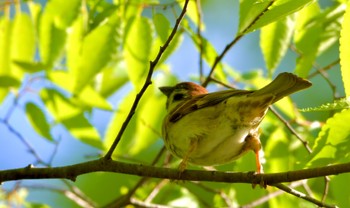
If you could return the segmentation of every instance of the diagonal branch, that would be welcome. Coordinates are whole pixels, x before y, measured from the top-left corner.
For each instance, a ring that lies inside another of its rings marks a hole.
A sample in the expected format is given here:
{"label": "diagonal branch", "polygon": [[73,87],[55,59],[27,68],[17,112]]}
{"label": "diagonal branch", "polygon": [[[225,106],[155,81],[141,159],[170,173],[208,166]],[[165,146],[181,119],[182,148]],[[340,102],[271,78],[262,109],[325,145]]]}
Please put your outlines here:
{"label": "diagonal branch", "polygon": [[152,83],[151,79],[155,68],[164,52],[174,37],[181,22],[186,12],[187,7],[189,0],[186,0],[183,7],[182,11],[180,15],[177,19],[174,27],[172,31],[164,45],[160,47],[159,51],[154,61],[150,61],[150,66],[149,71],[147,75],[147,77],[143,86],[139,92],[136,96],[132,106],[126,119],[122,125],[113,143],[108,151],[104,157],[104,159],[108,159],[107,160],[111,159],[112,155],[120,140],[124,132],[135,112],[139,102],[141,98],[150,84]]}

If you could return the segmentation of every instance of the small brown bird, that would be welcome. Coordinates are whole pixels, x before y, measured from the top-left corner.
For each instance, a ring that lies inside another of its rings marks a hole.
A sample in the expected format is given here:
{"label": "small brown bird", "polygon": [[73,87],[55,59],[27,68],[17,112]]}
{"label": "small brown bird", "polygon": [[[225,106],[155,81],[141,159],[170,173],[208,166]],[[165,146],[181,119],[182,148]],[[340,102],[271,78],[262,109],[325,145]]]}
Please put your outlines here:
{"label": "small brown bird", "polygon": [[168,112],[163,122],[162,134],[166,147],[172,154],[183,159],[179,167],[180,171],[184,171],[188,162],[194,164],[204,166],[210,166],[224,164],[237,159],[249,150],[254,150],[256,157],[257,174],[263,172],[260,160],[261,145],[259,137],[259,126],[267,111],[269,106],[286,96],[303,89],[310,87],[312,84],[308,81],[290,73],[281,73],[269,84],[261,89],[256,91],[241,90],[233,89],[209,93],[206,89],[201,86],[191,82],[183,82],[171,87],[160,87],[160,90],[168,97],[166,107]]}

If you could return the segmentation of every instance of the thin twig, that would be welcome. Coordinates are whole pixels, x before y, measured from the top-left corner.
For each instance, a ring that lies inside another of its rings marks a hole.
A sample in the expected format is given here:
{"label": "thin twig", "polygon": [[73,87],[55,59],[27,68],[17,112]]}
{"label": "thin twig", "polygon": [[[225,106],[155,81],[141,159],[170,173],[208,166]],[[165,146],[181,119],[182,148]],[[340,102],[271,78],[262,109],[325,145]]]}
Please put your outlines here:
{"label": "thin twig", "polygon": [[44,161],[39,155],[36,151],[35,149],[22,135],[7,122],[9,121],[3,120],[1,118],[0,123],[4,123],[4,124],[12,134],[14,134],[27,148],[30,154],[32,154],[36,160],[34,163],[37,164],[39,163],[44,165],[46,166],[50,165]]}
{"label": "thin twig", "polygon": [[216,57],[211,69],[206,79],[202,84],[203,87],[206,87],[211,80],[213,72],[218,64],[223,58],[230,49],[238,42],[253,25],[257,22],[272,5],[274,2],[274,0],[271,0],[269,3],[261,13],[255,17],[251,23],[240,33],[228,44],[226,46],[219,56]]}
{"label": "thin twig", "polygon": [[282,184],[276,184],[272,186],[274,186],[279,189],[285,191],[285,192],[298,197],[313,203],[321,207],[334,208],[338,206],[326,204],[318,200],[308,196],[305,194],[289,187]]}
{"label": "thin twig", "polygon": [[326,71],[332,68],[336,65],[340,63],[340,59],[338,59],[325,66],[321,68],[317,67],[316,68],[317,71],[314,72],[308,75],[308,79],[309,79],[319,74],[323,74]]}
{"label": "thin twig", "polygon": [[170,180],[165,179],[163,180],[161,180],[153,189],[150,194],[148,194],[147,198],[143,201],[146,203],[151,203],[152,201],[159,192],[169,181]]}
{"label": "thin twig", "polygon": [[150,61],[150,67],[148,72],[147,77],[143,86],[139,92],[136,96],[132,106],[128,114],[128,115],[122,125],[113,143],[108,151],[104,157],[104,159],[108,160],[111,159],[112,155],[120,140],[124,132],[135,112],[139,102],[148,87],[152,82],[151,79],[155,68],[164,52],[167,48],[174,37],[181,22],[181,21],[185,14],[189,0],[186,0],[181,13],[177,19],[174,27],[172,31],[164,45],[160,47],[159,51],[154,61]]}
{"label": "thin twig", "polygon": [[304,140],[294,129],[289,123],[290,122],[288,122],[278,113],[274,107],[270,106],[270,108],[269,108],[274,115],[281,121],[283,122],[283,123],[293,135],[295,135],[299,141],[303,144],[308,152],[311,153],[312,151],[308,144],[308,141]]}
{"label": "thin twig", "polygon": [[324,203],[327,197],[329,189],[330,178],[327,176],[324,177],[325,183],[324,192],[322,198],[322,202]]}
{"label": "thin twig", "polygon": [[[285,193],[285,192],[281,190],[276,190],[278,191],[271,192],[266,195],[262,196],[263,197],[256,199],[258,200],[253,201],[248,204],[246,204],[239,207],[241,208],[251,208],[256,207],[263,204],[271,199],[281,195]],[[293,188],[297,187],[303,184],[305,184],[305,180],[301,180],[303,181],[297,181],[290,184],[290,187]]]}

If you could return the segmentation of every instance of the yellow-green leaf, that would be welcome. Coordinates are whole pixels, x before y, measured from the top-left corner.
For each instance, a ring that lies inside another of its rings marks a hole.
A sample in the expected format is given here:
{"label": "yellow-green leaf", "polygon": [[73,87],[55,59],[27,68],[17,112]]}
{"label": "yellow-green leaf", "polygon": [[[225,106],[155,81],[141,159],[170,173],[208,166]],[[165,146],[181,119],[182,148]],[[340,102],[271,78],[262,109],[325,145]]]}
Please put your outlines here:
{"label": "yellow-green leaf", "polygon": [[102,143],[101,138],[96,128],[87,120],[83,114],[78,114],[74,116],[66,119],[62,119],[62,123],[72,136],[73,136],[77,139],[82,142],[90,145],[99,149],[104,150],[105,148]]}
{"label": "yellow-green leaf", "polygon": [[[11,61],[19,61],[32,62],[34,58],[35,50],[35,45],[34,26],[32,20],[28,14],[24,13],[20,13],[15,16],[13,26],[11,42]],[[20,81],[24,73],[18,65],[13,64],[12,72]]]}
{"label": "yellow-green leaf", "polygon": [[67,98],[61,93],[55,89],[51,89],[47,88],[49,89],[44,89],[40,91],[40,96],[46,107],[53,117],[54,117],[55,121],[60,122],[63,120],[68,119],[82,113],[82,109],[76,106]]}
{"label": "yellow-green leaf", "polygon": [[314,61],[317,55],[320,44],[320,36],[322,29],[321,24],[308,24],[311,20],[320,14],[320,9],[317,2],[313,2],[315,3],[309,5],[299,12],[297,17],[295,33],[294,38],[295,45],[297,49],[301,56],[297,59],[297,65],[295,71],[298,75],[302,77],[306,77],[311,69]]}
{"label": "yellow-green leaf", "polygon": [[307,165],[312,167],[319,166],[324,166],[332,164],[339,162],[348,162],[350,158],[350,125],[345,121],[350,121],[350,110],[348,109],[336,114],[333,117],[328,119],[326,123],[322,128],[316,140],[315,144],[313,148],[313,152],[310,157],[311,158]]}
{"label": "yellow-green leaf", "polygon": [[124,54],[127,66],[128,75],[134,86],[138,89],[142,86],[145,80],[146,75],[149,68],[150,54],[152,46],[152,33],[153,33],[149,19],[142,17],[135,17],[134,19],[130,20],[126,35],[124,46]]}
{"label": "yellow-green leaf", "polygon": [[260,38],[260,46],[262,50],[267,68],[270,76],[271,77],[275,70],[286,53],[288,49],[292,37],[294,26],[294,20],[293,16],[288,16],[266,26],[261,29]]}
{"label": "yellow-green leaf", "polygon": [[79,93],[86,85],[90,83],[97,73],[98,73],[108,64],[111,59],[113,54],[116,49],[116,40],[117,36],[116,23],[109,21],[104,24],[97,27],[86,36],[85,37],[81,49],[81,55],[77,61],[78,63],[76,69],[71,69],[76,79],[74,90],[75,93]]}
{"label": "yellow-green leaf", "polygon": [[156,31],[162,41],[163,44],[167,39],[171,31],[170,24],[170,23],[166,17],[162,14],[160,13],[156,13],[158,14],[153,15],[153,22],[155,26]]}
{"label": "yellow-green leaf", "polygon": [[33,103],[32,104],[31,102],[26,104],[26,111],[27,117],[33,128],[37,133],[46,139],[53,141],[53,138],[50,132],[50,126],[48,123],[45,115],[39,107]]}
{"label": "yellow-green leaf", "polygon": [[342,25],[341,35],[340,42],[340,60],[342,79],[344,84],[345,92],[346,96],[349,97],[350,95],[350,44],[350,2],[348,2],[346,11],[344,15],[344,19]]}
{"label": "yellow-green leaf", "polygon": [[[271,1],[242,0],[240,2],[240,15],[239,34],[243,32],[247,33],[251,32],[268,24],[272,22],[276,21],[289,15],[301,9],[313,0],[297,0],[299,1],[291,0],[276,0],[270,5]],[[269,4],[270,7],[266,10],[265,10]],[[247,30],[248,26],[250,28]],[[264,13],[261,12],[265,11]]]}

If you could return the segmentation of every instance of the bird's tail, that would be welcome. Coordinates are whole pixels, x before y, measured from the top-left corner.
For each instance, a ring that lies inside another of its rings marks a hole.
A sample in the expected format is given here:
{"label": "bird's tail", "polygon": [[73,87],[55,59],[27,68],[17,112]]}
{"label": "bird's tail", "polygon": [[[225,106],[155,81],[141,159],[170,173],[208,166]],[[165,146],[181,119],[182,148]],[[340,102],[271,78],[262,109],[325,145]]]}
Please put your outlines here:
{"label": "bird's tail", "polygon": [[291,73],[286,72],[279,74],[272,82],[261,89],[256,91],[250,95],[255,96],[257,96],[269,94],[273,94],[275,97],[272,102],[272,103],[276,102],[284,97],[289,95],[295,92],[302,90],[311,86],[312,84],[311,82],[307,80],[297,76]]}

